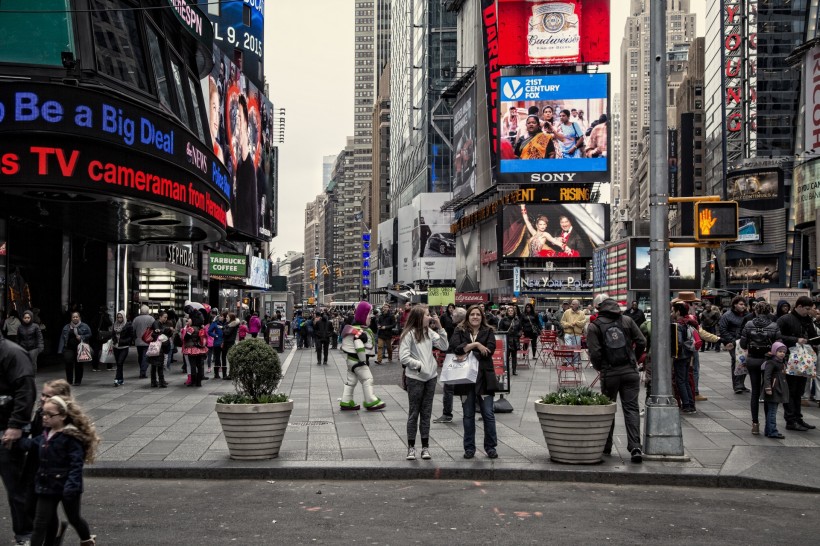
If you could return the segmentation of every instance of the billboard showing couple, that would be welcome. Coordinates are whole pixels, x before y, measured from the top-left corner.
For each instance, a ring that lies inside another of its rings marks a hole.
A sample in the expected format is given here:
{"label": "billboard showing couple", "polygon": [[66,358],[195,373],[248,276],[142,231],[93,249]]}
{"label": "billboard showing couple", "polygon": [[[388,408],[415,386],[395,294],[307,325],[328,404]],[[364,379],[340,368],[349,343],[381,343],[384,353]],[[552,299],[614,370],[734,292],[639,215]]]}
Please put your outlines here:
{"label": "billboard showing couple", "polygon": [[504,228],[502,235],[503,256],[511,258],[545,258],[554,259],[591,258],[594,249],[602,245],[607,237],[606,228],[609,224],[607,217],[607,206],[602,204],[522,204],[518,205],[505,205],[503,211]]}
{"label": "billboard showing couple", "polygon": [[214,69],[203,82],[204,90],[209,102],[209,127],[213,151],[229,170],[229,180],[225,181],[230,187],[230,210],[227,217],[228,226],[250,237],[268,240],[275,232],[273,208],[273,192],[275,161],[271,139],[273,130],[273,106],[266,98],[229,59],[217,50],[214,55]]}

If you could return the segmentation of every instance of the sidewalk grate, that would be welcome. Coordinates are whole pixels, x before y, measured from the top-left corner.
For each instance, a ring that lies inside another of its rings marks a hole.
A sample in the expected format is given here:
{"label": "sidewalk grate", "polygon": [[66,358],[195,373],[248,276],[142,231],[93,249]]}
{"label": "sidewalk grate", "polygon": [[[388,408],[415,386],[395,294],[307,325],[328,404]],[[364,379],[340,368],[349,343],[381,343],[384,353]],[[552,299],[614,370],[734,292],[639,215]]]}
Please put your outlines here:
{"label": "sidewalk grate", "polygon": [[317,426],[328,425],[332,424],[332,421],[296,421],[294,422],[289,422],[289,426]]}

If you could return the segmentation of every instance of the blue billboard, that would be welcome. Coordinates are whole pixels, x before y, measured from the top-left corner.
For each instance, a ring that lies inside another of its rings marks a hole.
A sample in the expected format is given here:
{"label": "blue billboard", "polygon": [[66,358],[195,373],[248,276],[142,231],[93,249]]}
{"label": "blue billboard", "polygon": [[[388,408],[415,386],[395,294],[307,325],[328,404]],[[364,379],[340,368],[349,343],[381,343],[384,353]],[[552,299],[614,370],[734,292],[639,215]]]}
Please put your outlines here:
{"label": "blue billboard", "polygon": [[609,124],[609,74],[574,74],[561,75],[507,76],[500,78],[500,102],[498,125],[500,159],[498,177],[499,183],[557,183],[608,182],[609,165],[608,152]]}
{"label": "blue billboard", "polygon": [[264,0],[230,0],[208,5],[208,16],[214,27],[214,44],[224,52],[236,64],[240,64],[236,51],[240,52],[241,58],[241,70],[251,81],[255,85],[260,88],[264,88],[263,67],[264,37]]}

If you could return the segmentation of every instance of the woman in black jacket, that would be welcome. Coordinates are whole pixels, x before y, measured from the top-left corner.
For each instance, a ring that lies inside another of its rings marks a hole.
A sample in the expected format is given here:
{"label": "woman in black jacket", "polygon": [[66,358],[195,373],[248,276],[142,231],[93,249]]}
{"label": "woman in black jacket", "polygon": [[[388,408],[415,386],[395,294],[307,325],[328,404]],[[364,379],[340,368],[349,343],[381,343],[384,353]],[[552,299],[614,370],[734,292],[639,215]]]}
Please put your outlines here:
{"label": "woman in black jacket", "polygon": [[28,310],[23,313],[22,322],[17,331],[17,343],[28,352],[33,364],[35,375],[37,371],[37,364],[38,356],[44,348],[44,339],[39,324],[35,323],[33,319],[33,313]]}
{"label": "woman in black jacket", "polygon": [[123,371],[124,363],[128,355],[130,346],[135,342],[135,332],[132,323],[128,321],[124,310],[122,310],[116,313],[116,319],[112,326],[112,339],[116,368],[114,386],[118,387],[124,384],[124,373]]}
{"label": "woman in black jacket", "polygon": [[521,324],[524,336],[531,340],[531,345],[533,358],[537,358],[537,342],[541,329],[540,322],[532,304],[528,303],[524,306],[524,311],[521,317]]}
{"label": "woman in black jacket", "polygon": [[492,357],[496,346],[494,330],[487,324],[485,317],[477,305],[468,307],[467,318],[456,327],[450,342],[449,351],[459,356],[463,356],[470,353],[477,359],[479,364],[476,384],[460,384],[454,386],[454,394],[460,396],[462,401],[464,434],[463,443],[465,452],[463,457],[470,460],[475,454],[475,412],[477,400],[484,422],[484,449],[489,458],[494,459],[498,457],[496,449],[497,437],[493,407],[495,391],[499,388],[494,369]]}
{"label": "woman in black jacket", "polygon": [[506,361],[507,367],[512,370],[512,375],[517,375],[517,352],[519,349],[519,339],[521,335],[522,329],[519,309],[517,305],[511,305],[507,307],[505,316],[500,320],[498,329],[499,333],[505,333],[507,338],[507,350]]}

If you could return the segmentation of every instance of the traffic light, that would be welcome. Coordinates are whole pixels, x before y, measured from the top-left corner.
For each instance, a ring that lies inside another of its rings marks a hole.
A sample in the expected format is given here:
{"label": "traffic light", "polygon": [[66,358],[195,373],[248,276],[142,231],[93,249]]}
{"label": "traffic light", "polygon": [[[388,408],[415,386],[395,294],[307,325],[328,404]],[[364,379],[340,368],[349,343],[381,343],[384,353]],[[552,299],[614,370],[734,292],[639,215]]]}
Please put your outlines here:
{"label": "traffic light", "polygon": [[315,280],[316,276],[316,270],[315,268],[311,268],[310,271],[310,278],[311,280]]}
{"label": "traffic light", "polygon": [[734,201],[699,201],[694,204],[694,234],[697,241],[715,242],[726,241],[736,241],[738,237],[738,204]]}

